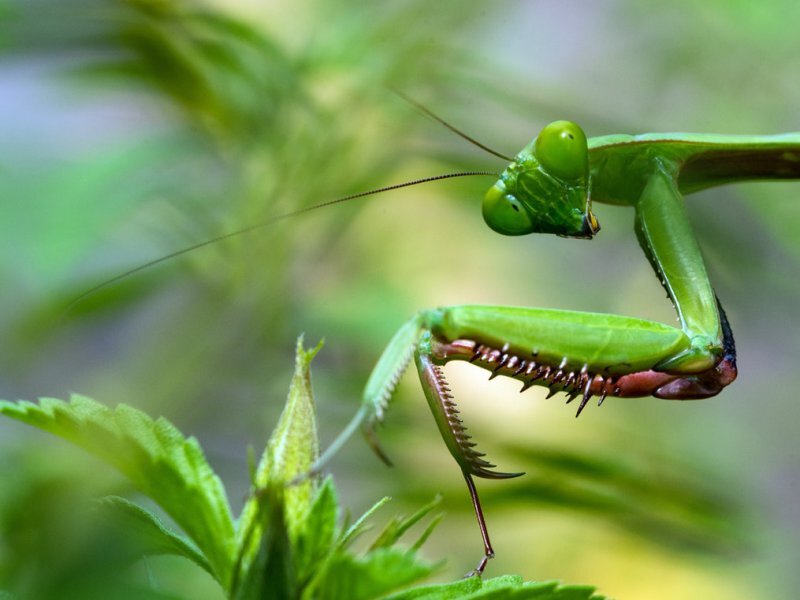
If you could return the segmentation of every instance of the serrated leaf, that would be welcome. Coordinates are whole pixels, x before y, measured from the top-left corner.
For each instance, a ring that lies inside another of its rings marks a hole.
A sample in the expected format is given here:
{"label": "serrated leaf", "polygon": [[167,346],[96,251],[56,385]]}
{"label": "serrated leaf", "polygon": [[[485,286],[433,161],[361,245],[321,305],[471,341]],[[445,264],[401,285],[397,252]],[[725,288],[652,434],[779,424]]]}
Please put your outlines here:
{"label": "serrated leaf", "polygon": [[419,586],[403,592],[389,596],[385,600],[454,600],[467,597],[474,592],[480,590],[482,585],[482,580],[478,577],[469,577],[450,583]]}
{"label": "serrated leaf", "polygon": [[350,554],[338,553],[326,564],[325,570],[315,582],[313,592],[304,596],[321,600],[337,600],[344,598],[351,600],[363,600],[382,597],[402,587],[427,577],[435,570],[436,566],[420,562],[414,553],[397,548],[381,548],[361,557],[356,557]]}
{"label": "serrated leaf", "polygon": [[213,575],[210,565],[198,548],[188,539],[167,527],[157,516],[144,508],[124,498],[115,496],[107,496],[97,501],[97,508],[103,512],[103,516],[112,518],[117,526],[129,536],[134,536],[145,554],[172,554],[185,557]]}
{"label": "serrated leaf", "polygon": [[166,419],[153,420],[141,411],[122,405],[113,410],[84,396],[73,395],[68,403],[58,399],[42,398],[39,403],[0,401],[0,413],[47,431],[70,441],[121,471],[143,493],[160,505],[190,537],[205,556],[213,574],[225,588],[230,574],[234,543],[234,530],[228,502],[222,483],[208,464],[196,439],[186,438]]}
{"label": "serrated leaf", "polygon": [[604,596],[594,594],[594,588],[589,586],[571,585],[562,585],[559,581],[536,582],[524,582],[520,576],[507,575],[485,580],[475,576],[455,582],[418,587],[389,597],[385,600],[503,600],[507,599],[516,600],[605,600]]}

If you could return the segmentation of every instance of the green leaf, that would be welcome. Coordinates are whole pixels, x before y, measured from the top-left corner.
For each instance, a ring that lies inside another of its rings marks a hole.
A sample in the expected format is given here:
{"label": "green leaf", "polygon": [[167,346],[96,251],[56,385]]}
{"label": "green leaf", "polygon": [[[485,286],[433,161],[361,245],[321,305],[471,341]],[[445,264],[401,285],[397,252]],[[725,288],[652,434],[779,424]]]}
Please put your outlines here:
{"label": "green leaf", "polygon": [[[418,559],[416,551],[438,521],[428,527],[411,550],[393,547],[397,540],[407,529],[424,517],[438,504],[438,498],[409,517],[393,519],[363,556],[358,557],[347,551],[351,543],[370,527],[365,523],[376,511],[388,502],[389,498],[384,498],[372,507],[353,524],[340,534],[333,550],[327,557],[321,550],[319,556],[323,557],[304,592],[304,597],[323,598],[331,597],[366,598],[380,597],[431,574],[440,565],[433,565],[422,562]],[[309,534],[318,524],[309,520]]]}
{"label": "green leaf", "polygon": [[230,575],[234,543],[234,530],[228,502],[222,483],[208,464],[196,439],[186,438],[166,419],[154,420],[142,412],[123,404],[112,410],[84,396],[73,395],[69,403],[51,398],[42,398],[39,403],[0,401],[0,413],[54,434],[70,441],[121,471],[141,492],[154,500],[181,526],[205,556],[216,579],[226,588]]}
{"label": "green leaf", "polygon": [[421,586],[391,596],[386,600],[442,600],[459,599],[464,598],[475,592],[480,590],[483,584],[481,578],[477,577],[469,577],[450,583]]}
{"label": "green leaf", "polygon": [[118,528],[127,535],[134,536],[145,554],[172,554],[185,557],[194,562],[213,576],[211,568],[206,559],[197,547],[188,539],[165,526],[157,516],[144,508],[124,498],[116,496],[107,496],[97,501],[97,508],[105,514],[103,516],[113,519]]}
{"label": "green leaf", "polygon": [[604,600],[604,596],[594,594],[594,588],[589,586],[563,585],[556,581],[538,582],[524,582],[520,576],[507,575],[485,580],[476,576],[450,583],[432,585],[419,587],[390,596],[387,600],[506,600]]}
{"label": "green leaf", "polygon": [[311,597],[321,600],[337,600],[343,598],[350,600],[362,600],[381,597],[404,586],[428,576],[435,570],[435,566],[421,563],[412,552],[397,548],[381,548],[361,557],[339,552],[327,563],[324,573],[316,582],[314,593]]}

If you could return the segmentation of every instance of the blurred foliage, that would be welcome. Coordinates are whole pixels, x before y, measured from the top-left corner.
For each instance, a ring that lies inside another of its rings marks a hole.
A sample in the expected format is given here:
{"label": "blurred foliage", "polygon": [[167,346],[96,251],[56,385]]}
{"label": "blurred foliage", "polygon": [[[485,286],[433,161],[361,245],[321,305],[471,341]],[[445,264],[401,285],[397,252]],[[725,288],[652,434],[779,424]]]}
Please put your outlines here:
{"label": "blurred foliage", "polygon": [[[794,0],[643,3],[624,0],[589,5],[551,1],[496,4],[410,0],[367,4],[343,0],[258,3],[175,0],[14,0],[0,4],[0,109],[4,115],[0,140],[0,272],[7,291],[0,306],[0,395],[7,397],[65,396],[73,390],[167,416],[204,440],[211,465],[230,476],[231,499],[242,498],[250,482],[240,475],[244,447],[277,419],[280,405],[262,406],[259,398],[281,396],[284,359],[300,331],[330,341],[317,371],[323,439],[329,439],[351,416],[370,367],[395,329],[420,307],[465,302],[520,304],[617,312],[672,322],[671,310],[632,237],[629,212],[597,206],[604,233],[591,245],[541,238],[507,240],[484,231],[476,207],[488,182],[480,180],[437,184],[308,214],[264,231],[215,244],[102,289],[64,313],[71,300],[106,279],[184,246],[318,202],[400,180],[461,169],[502,167],[423,117],[387,90],[396,87],[496,149],[511,154],[550,119],[574,118],[592,135],[615,132],[678,131],[765,133],[800,129],[800,54],[795,30],[800,8]],[[616,597],[711,598],[784,597],[797,587],[800,529],[793,491],[800,480],[794,389],[800,345],[791,321],[798,290],[797,184],[764,184],[716,189],[688,202],[713,280],[732,322],[740,351],[741,379],[718,399],[702,403],[614,401],[578,420],[531,391],[512,405],[502,401],[512,387],[480,387],[469,373],[452,379],[484,446],[532,474],[484,496],[498,557],[489,568],[533,578],[591,581]],[[333,467],[344,480],[345,503],[363,509],[375,496],[390,491],[402,505],[441,489],[450,513],[428,547],[432,558],[462,552],[450,562],[451,576],[473,562],[479,545],[460,480],[411,384],[402,386],[385,432],[399,468],[387,472],[354,442]],[[20,533],[0,542],[2,569],[10,568],[7,546],[42,541],[18,514],[42,492],[55,501],[75,493],[70,458],[51,457],[47,470],[30,437],[0,422],[3,489],[14,500],[2,518]]]}
{"label": "blurred foliage", "polygon": [[741,557],[747,550],[743,516],[736,500],[708,485],[708,477],[686,465],[664,463],[657,478],[648,476],[654,464],[624,456],[601,456],[581,454],[565,450],[530,445],[508,448],[519,463],[525,465],[531,477],[516,487],[498,491],[492,496],[502,502],[529,502],[555,509],[567,509],[613,522],[630,533],[678,552],[726,556],[732,558]]}

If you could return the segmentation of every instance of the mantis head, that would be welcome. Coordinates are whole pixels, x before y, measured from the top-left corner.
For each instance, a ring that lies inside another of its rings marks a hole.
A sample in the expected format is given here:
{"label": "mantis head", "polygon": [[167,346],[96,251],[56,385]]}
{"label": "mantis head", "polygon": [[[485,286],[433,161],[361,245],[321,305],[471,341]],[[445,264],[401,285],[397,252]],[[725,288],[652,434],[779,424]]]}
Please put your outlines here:
{"label": "mantis head", "polygon": [[520,152],[485,196],[482,208],[484,219],[491,229],[504,235],[522,235],[530,233],[552,233],[567,237],[590,238],[601,229],[591,210],[591,201],[588,191],[589,172],[587,138],[578,124],[567,121],[556,121],[546,126],[535,139]]}

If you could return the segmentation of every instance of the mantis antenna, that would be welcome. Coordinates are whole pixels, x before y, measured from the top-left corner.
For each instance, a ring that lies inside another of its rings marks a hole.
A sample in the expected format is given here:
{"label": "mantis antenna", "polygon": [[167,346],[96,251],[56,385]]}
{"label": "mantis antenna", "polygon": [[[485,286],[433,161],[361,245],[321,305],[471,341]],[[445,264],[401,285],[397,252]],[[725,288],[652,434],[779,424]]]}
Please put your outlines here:
{"label": "mantis antenna", "polygon": [[[399,189],[442,180],[474,176],[486,176],[497,177],[498,173],[487,171],[465,171],[432,176],[394,184],[345,196],[279,215],[268,220],[213,237],[172,252],[134,267],[96,285],[77,296],[69,303],[62,314],[62,318],[71,312],[74,307],[87,298],[99,291],[144,270],[206,246],[241,235],[263,229],[284,220],[298,216],[311,211],[357,199]],[[463,139],[488,153],[507,161],[512,159],[488,147],[455,127],[424,106],[395,89],[391,89],[394,93],[420,111]]]}
{"label": "mantis antenna", "polygon": [[492,149],[463,132],[431,111],[431,110],[397,90],[393,88],[390,88],[392,92],[424,114],[439,123],[458,136],[488,153],[509,162],[514,159]]}
{"label": "mantis antenna", "polygon": [[[219,235],[172,252],[134,267],[100,283],[82,293],[71,301],[64,311],[63,315],[67,314],[80,302],[99,291],[149,268],[212,244],[269,227],[281,221],[298,216],[308,212],[357,199],[404,188],[442,180],[465,177],[484,176],[499,177],[497,172],[475,170],[442,174],[412,180],[352,194],[286,213],[262,222]],[[319,458],[308,472],[300,475],[291,483],[295,484],[319,472],[363,423],[368,415],[366,406],[362,406],[349,424]],[[511,158],[488,147],[455,127],[426,107],[398,91],[393,89],[394,93],[424,114],[471,144],[494,156],[510,162]],[[381,448],[372,429],[365,429],[364,433],[371,448],[385,464],[392,464]]]}
{"label": "mantis antenna", "polygon": [[271,219],[217,236],[172,252],[134,267],[100,283],[82,293],[71,301],[65,309],[63,315],[67,315],[73,308],[88,297],[105,288],[144,270],[206,246],[234,237],[266,228],[284,220],[298,216],[311,211],[357,199],[399,189],[437,181],[462,177],[477,176],[486,176],[497,177],[497,173],[486,171],[465,171],[432,176],[390,185],[349,195],[279,215]]}

